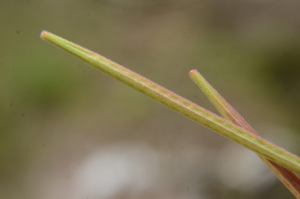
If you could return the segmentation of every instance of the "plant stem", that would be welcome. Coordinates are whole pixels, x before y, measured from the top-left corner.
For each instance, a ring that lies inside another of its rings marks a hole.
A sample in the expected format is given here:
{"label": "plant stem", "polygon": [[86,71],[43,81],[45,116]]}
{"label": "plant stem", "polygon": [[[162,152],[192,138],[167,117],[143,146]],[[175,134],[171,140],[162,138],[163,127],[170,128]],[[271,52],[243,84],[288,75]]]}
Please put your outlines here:
{"label": "plant stem", "polygon": [[[253,128],[248,124],[230,104],[213,88],[197,70],[193,70],[189,73],[190,76],[215,106],[222,115],[226,119],[243,128],[246,129],[253,134],[257,134]],[[300,198],[300,179],[295,173],[290,170],[285,168],[270,160],[259,154],[259,156],[266,164],[277,176],[281,181],[296,197],[296,198]]]}
{"label": "plant stem", "polygon": [[240,127],[214,114],[195,104],[172,92],[135,73],[124,67],[106,58],[57,36],[43,30],[41,37],[47,41],[68,52],[84,61],[97,69],[114,78],[135,89],[155,100],[191,119],[205,126],[230,139],[268,158],[281,165],[298,173],[300,173],[300,158],[286,151]]}

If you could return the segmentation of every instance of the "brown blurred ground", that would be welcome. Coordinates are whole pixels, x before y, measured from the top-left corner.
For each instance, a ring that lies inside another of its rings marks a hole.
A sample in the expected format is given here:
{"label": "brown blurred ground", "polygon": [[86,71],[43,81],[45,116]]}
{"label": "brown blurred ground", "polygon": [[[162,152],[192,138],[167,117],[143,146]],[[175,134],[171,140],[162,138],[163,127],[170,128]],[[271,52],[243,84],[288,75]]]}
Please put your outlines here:
{"label": "brown blurred ground", "polygon": [[90,49],[115,61],[204,107],[215,112],[214,108],[189,78],[187,72],[196,68],[245,118],[263,137],[296,154],[300,154],[299,140],[300,80],[300,15],[298,10],[300,2],[289,0],[281,2],[265,1],[221,1],[131,0],[41,1],[30,0],[26,1],[2,1],[0,8],[0,91],[0,198],[139,198],[294,198],[287,190],[260,161],[253,153],[155,102],[128,87],[97,71],[39,38],[40,30],[46,30]]}

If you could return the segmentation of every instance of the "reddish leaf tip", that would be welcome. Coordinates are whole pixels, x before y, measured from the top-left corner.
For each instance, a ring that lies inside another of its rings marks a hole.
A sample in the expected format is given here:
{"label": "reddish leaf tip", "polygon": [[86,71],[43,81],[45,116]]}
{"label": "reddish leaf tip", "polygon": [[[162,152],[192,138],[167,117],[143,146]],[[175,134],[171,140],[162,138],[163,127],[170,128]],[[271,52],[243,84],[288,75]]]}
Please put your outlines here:
{"label": "reddish leaf tip", "polygon": [[196,69],[194,69],[190,71],[189,74],[190,76],[196,73],[198,73]]}
{"label": "reddish leaf tip", "polygon": [[44,39],[45,35],[49,32],[43,30],[40,35],[40,37]]}

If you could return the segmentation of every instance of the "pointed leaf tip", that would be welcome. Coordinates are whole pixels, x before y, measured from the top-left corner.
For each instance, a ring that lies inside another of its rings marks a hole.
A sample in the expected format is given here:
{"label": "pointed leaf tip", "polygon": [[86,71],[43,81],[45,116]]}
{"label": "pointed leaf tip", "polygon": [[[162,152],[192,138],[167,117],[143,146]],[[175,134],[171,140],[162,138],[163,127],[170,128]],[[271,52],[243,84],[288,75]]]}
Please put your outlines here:
{"label": "pointed leaf tip", "polygon": [[198,70],[194,69],[190,71],[189,74],[190,76],[194,74],[195,73],[197,73],[197,71]]}
{"label": "pointed leaf tip", "polygon": [[43,30],[40,35],[40,37],[44,39],[45,36],[48,32],[44,30]]}

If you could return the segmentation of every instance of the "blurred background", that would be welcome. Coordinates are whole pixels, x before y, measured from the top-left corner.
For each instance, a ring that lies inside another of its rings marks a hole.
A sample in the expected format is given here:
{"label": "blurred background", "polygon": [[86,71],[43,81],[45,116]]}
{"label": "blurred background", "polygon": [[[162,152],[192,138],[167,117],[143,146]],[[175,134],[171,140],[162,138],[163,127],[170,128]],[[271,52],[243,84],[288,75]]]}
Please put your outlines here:
{"label": "blurred background", "polygon": [[209,101],[188,76],[190,70],[197,69],[219,92],[254,128],[264,138],[296,154],[300,154],[299,137],[300,127],[299,118],[300,104],[300,25],[299,0],[269,1],[166,0],[112,0],[58,1],[17,0],[13,1],[1,1],[0,12],[0,89],[0,198],[87,199],[214,199],[223,198],[227,199],[294,198],[292,194],[285,188],[254,153],[237,144],[159,104],[132,89],[92,68],[70,55],[42,40],[39,35],[42,30],[46,30],[83,46],[119,63],[182,96],[216,113]]}

